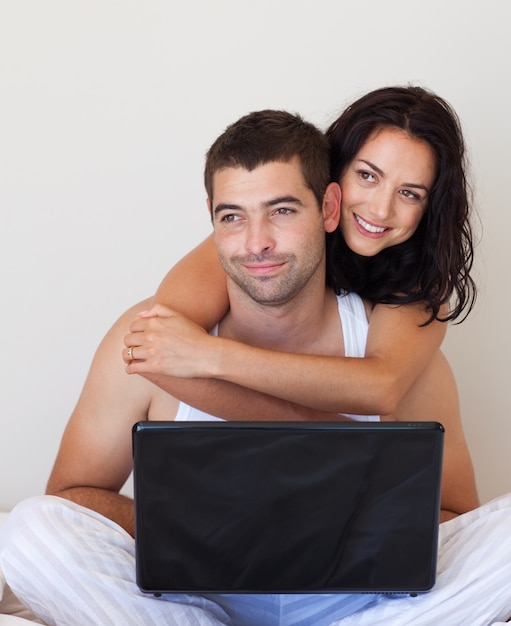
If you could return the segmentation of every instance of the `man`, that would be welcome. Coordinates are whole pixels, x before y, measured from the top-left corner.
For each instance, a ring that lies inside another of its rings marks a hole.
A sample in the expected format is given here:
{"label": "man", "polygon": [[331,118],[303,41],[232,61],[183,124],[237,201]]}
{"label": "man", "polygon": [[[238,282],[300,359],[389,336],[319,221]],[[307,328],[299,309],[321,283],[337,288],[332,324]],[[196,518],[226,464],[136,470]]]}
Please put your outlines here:
{"label": "man", "polygon": [[[11,587],[21,600],[46,622],[54,624],[145,624],[265,626],[278,625],[327,626],[347,616],[358,618],[386,603],[380,596],[364,595],[207,596],[175,594],[158,599],[141,593],[134,582],[133,501],[118,493],[131,472],[131,427],[136,420],[195,419],[199,414],[141,377],[126,375],[119,352],[133,316],[148,306],[144,302],[123,315],[105,337],[96,354],[79,402],[69,421],[49,483],[46,496],[21,503],[10,516],[0,544],[0,564]],[[218,250],[229,277],[230,311],[218,326],[218,334],[258,346],[339,356],[351,348],[349,334],[344,345],[341,325],[348,306],[359,311],[355,326],[367,330],[367,321],[358,297],[338,298],[325,287],[325,233],[335,228],[339,219],[340,192],[336,184],[328,184],[328,151],[321,133],[298,117],[279,112],[261,112],[244,117],[218,139],[228,153],[233,135],[242,136],[247,162],[220,166],[214,173],[209,201]],[[444,405],[441,420],[455,441],[464,445],[452,382],[441,362],[423,375],[419,396],[434,383]],[[475,494],[471,464],[456,468],[459,452],[448,447],[445,460],[447,483],[455,482],[471,505]],[[402,600],[382,609],[392,613],[393,624],[409,610]],[[444,496],[442,507],[455,509]],[[254,150],[265,155],[251,161]]]}

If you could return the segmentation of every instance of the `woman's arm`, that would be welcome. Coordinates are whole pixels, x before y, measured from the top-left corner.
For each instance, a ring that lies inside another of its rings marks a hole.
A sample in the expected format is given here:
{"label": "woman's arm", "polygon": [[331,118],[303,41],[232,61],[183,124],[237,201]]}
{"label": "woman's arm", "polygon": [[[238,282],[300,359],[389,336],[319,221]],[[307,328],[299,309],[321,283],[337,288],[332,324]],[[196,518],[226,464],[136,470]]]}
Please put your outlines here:
{"label": "woman's arm", "polygon": [[153,302],[166,305],[182,313],[202,327],[208,330],[212,329],[224,316],[229,308],[229,302],[226,284],[226,276],[219,260],[212,234],[182,259],[168,272],[157,291]]}
{"label": "woman's arm", "polygon": [[[145,372],[144,376],[172,395],[196,408],[225,419],[239,419],[241,414],[247,420],[340,420],[340,415],[315,410],[223,381],[204,379],[192,379],[178,378],[162,374]],[[153,302],[171,306],[175,310],[182,313],[205,329],[211,329],[222,319],[229,307],[225,273],[219,261],[212,234],[175,265],[167,274],[156,293]]]}
{"label": "woman's arm", "polygon": [[[254,420],[261,412],[257,395],[251,394],[248,401],[243,386],[285,401],[274,405],[276,411],[290,411],[296,418],[296,404],[329,413],[390,414],[440,346],[447,326],[437,321],[425,327],[419,326],[429,317],[419,304],[399,307],[377,305],[371,314],[365,359],[300,355],[263,350],[221,338],[212,337],[182,316],[162,308],[152,310],[158,317],[142,318],[131,324],[132,333],[125,338],[126,345],[135,346],[136,361],[130,362],[125,350],[128,373],[142,374],[173,395],[192,405],[224,418],[231,419],[232,407],[246,405],[247,411],[254,413]],[[209,327],[213,319],[212,310],[218,311],[226,298],[225,281],[216,254],[214,243],[210,238],[193,251],[167,275],[155,298],[158,302],[178,308],[201,323],[209,316]],[[268,396],[264,401],[266,411],[272,401]],[[191,285],[201,284],[190,297]],[[217,378],[200,384],[198,378]],[[188,382],[170,377],[195,378]],[[200,321],[200,303],[209,311],[203,311]],[[237,384],[230,386],[219,382]],[[222,292],[219,299],[217,289]]]}
{"label": "woman's arm", "polygon": [[[401,399],[438,349],[445,334],[445,324],[436,322],[426,327],[419,327],[419,323],[425,319],[425,314],[417,307],[410,305],[398,308],[378,305],[371,316],[365,358],[334,357],[288,353],[262,349],[221,338],[211,336],[179,314],[160,309],[157,317],[136,320],[131,326],[132,333],[125,338],[126,345],[133,346],[137,361],[130,362],[128,356],[124,351],[128,373],[137,373],[147,376],[159,386],[188,403],[174,381],[166,381],[165,374],[177,377],[194,379],[192,404],[196,403],[198,378],[211,378],[225,381],[317,410],[336,413],[383,414],[392,413]],[[221,407],[212,405],[206,411],[221,416]],[[223,387],[222,395],[227,407],[234,399],[224,395],[228,388]]]}

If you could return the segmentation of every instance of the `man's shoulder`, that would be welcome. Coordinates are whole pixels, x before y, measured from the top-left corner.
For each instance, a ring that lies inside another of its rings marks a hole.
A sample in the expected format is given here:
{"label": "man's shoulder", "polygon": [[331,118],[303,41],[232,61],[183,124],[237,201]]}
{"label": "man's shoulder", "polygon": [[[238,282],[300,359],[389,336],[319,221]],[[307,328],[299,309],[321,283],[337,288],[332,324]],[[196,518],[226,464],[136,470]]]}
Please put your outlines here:
{"label": "man's shoulder", "polygon": [[146,419],[149,413],[154,413],[154,419],[172,419],[172,408],[177,409],[178,401],[144,377],[137,374],[128,374],[122,356],[122,351],[124,347],[124,337],[130,332],[130,325],[140,313],[149,308],[153,299],[149,298],[129,308],[117,319],[104,336],[97,349],[92,363],[86,383],[86,391],[91,390],[96,394],[101,396],[116,406],[130,406],[134,415],[139,419]]}

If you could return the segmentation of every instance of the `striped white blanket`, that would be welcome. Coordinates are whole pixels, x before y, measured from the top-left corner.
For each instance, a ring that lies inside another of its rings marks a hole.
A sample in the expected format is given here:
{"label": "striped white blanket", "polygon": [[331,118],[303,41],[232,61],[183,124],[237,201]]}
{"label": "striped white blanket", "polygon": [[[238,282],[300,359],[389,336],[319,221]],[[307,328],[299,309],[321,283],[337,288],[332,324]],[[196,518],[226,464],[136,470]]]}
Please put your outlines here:
{"label": "striped white blanket", "polygon": [[0,529],[0,583],[2,570],[9,584],[23,603],[48,624],[83,626],[94,624],[105,626],[171,625],[176,626],[436,626],[487,626],[503,623],[511,614],[511,493],[440,526],[440,533],[437,583],[432,591],[414,598],[409,596],[351,595],[335,594],[271,596],[267,595],[210,596],[170,595],[158,599],[139,592],[134,579],[134,543],[132,538],[113,522],[87,509],[55,497],[32,498],[18,505]]}

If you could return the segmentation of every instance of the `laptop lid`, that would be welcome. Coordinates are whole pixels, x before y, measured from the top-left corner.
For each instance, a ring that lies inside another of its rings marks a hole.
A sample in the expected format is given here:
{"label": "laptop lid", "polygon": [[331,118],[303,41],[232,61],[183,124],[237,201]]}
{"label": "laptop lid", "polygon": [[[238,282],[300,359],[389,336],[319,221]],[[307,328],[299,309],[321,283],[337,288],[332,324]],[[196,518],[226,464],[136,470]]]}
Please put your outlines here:
{"label": "laptop lid", "polygon": [[436,422],[402,423],[335,422],[322,423],[254,422],[140,422],[133,429],[136,571],[137,583],[142,591],[156,593],[197,592],[238,593],[395,592],[417,593],[428,591],[435,583],[443,442],[443,427]]}

